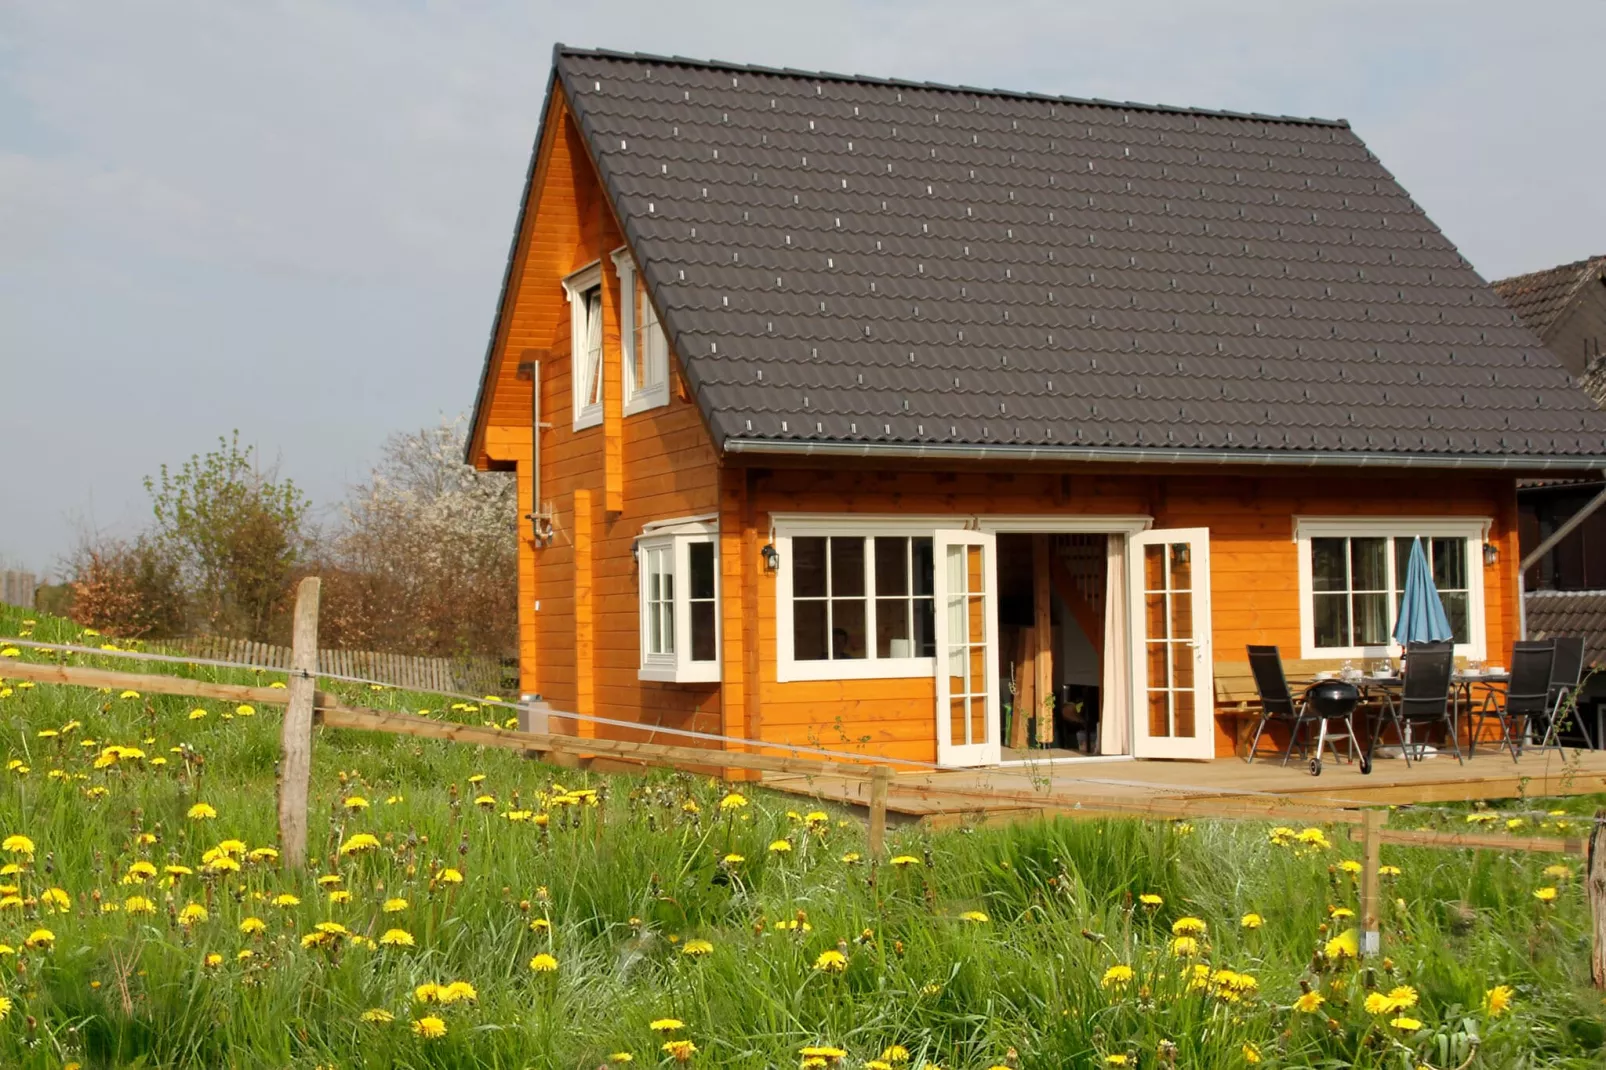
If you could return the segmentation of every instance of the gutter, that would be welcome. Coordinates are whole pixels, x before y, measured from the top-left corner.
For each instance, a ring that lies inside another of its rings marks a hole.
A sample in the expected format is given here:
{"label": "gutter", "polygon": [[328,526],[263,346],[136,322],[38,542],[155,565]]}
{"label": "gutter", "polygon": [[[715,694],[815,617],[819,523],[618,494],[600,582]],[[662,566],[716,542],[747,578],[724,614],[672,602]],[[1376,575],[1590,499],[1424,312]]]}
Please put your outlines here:
{"label": "gutter", "polygon": [[[1154,449],[1136,447],[1018,446],[817,442],[732,438],[722,443],[724,453],[753,455],[885,458],[891,460],[932,459],[954,461],[1065,461],[1166,464],[1237,464],[1279,466],[1548,471],[1600,471],[1606,457],[1412,454],[1408,453],[1266,450]],[[1591,512],[1606,500],[1605,491],[1585,512]]]}

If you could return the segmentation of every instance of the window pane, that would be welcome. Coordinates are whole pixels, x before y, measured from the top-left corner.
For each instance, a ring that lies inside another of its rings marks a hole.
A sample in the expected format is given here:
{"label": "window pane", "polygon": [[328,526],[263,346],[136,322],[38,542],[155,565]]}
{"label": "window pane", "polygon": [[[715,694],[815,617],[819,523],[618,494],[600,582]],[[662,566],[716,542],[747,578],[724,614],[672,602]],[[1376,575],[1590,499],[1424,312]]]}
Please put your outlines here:
{"label": "window pane", "polygon": [[831,593],[833,597],[864,596],[865,540],[859,537],[833,537],[829,539],[830,553],[830,571]]}
{"label": "window pane", "polygon": [[930,597],[913,599],[913,648],[915,656],[924,657],[934,657],[936,652],[934,625],[934,600]]}
{"label": "window pane", "polygon": [[690,606],[690,633],[691,647],[690,656],[692,661],[707,662],[716,660],[716,603],[712,601],[693,601]]}
{"label": "window pane", "polygon": [[602,303],[600,286],[587,291],[585,295],[586,333],[585,373],[587,378],[586,405],[600,403],[602,396]]}
{"label": "window pane", "polygon": [[875,593],[879,596],[908,594],[908,563],[909,539],[902,537],[879,537],[874,540],[874,553]]}
{"label": "window pane", "polygon": [[1348,597],[1343,594],[1313,594],[1314,633],[1316,647],[1337,648],[1350,646],[1349,633]]}
{"label": "window pane", "polygon": [[907,598],[879,598],[876,607],[877,657],[884,658],[894,657],[899,658],[915,656],[910,639],[910,604]]}
{"label": "window pane", "polygon": [[1456,538],[1433,538],[1429,544],[1434,582],[1439,589],[1464,590],[1468,587],[1466,554],[1467,540]]}
{"label": "window pane", "polygon": [[1468,595],[1465,591],[1453,592],[1441,592],[1441,600],[1451,627],[1453,638],[1456,643],[1470,643],[1470,633],[1468,607]]}
{"label": "window pane", "polygon": [[1317,591],[1341,591],[1347,588],[1346,552],[1346,540],[1342,538],[1311,538],[1313,589]]}
{"label": "window pane", "polygon": [[[864,600],[846,600],[832,599],[832,638],[831,655],[833,659],[862,659],[867,656],[866,637],[865,604]],[[860,543],[862,563],[862,539]]]}
{"label": "window pane", "polygon": [[827,606],[823,600],[795,602],[793,608],[793,652],[795,660],[827,660]]}
{"label": "window pane", "polygon": [[1351,538],[1350,542],[1351,550],[1351,577],[1352,589],[1356,591],[1388,591],[1387,568],[1387,540],[1382,538]]}
{"label": "window pane", "polygon": [[791,540],[792,573],[794,598],[826,596],[826,539],[822,537],[798,537]]}
{"label": "window pane", "polygon": [[1354,609],[1356,632],[1356,645],[1378,645],[1388,643],[1390,638],[1388,619],[1388,608],[1390,597],[1387,593],[1380,592],[1371,594],[1355,594],[1354,599]]}
{"label": "window pane", "polygon": [[688,544],[689,582],[689,595],[692,600],[713,599],[715,586],[714,547],[713,542],[693,542]]}
{"label": "window pane", "polygon": [[909,540],[913,562],[913,593],[918,596],[932,596],[934,592],[934,559],[933,540],[929,537],[914,537]]}

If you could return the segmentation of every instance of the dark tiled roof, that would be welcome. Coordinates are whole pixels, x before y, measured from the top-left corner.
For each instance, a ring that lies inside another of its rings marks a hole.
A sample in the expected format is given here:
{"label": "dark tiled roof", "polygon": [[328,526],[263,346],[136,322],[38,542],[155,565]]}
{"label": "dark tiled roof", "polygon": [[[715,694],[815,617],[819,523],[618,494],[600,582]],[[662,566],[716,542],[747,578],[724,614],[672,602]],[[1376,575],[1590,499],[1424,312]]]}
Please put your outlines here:
{"label": "dark tiled roof", "polygon": [[1530,327],[1543,338],[1568,306],[1581,285],[1587,280],[1598,277],[1606,267],[1606,257],[1596,257],[1494,282],[1493,287],[1506,303]]}
{"label": "dark tiled roof", "polygon": [[558,48],[556,70],[697,397],[722,447],[998,447],[1293,456],[1296,452],[1577,459],[1606,456],[1606,421],[1344,123],[1141,106]]}
{"label": "dark tiled roof", "polygon": [[1525,612],[1528,631],[1531,638],[1538,639],[1579,636],[1585,639],[1585,664],[1606,666],[1606,591],[1584,591],[1578,592],[1538,591],[1528,593],[1525,598]]}

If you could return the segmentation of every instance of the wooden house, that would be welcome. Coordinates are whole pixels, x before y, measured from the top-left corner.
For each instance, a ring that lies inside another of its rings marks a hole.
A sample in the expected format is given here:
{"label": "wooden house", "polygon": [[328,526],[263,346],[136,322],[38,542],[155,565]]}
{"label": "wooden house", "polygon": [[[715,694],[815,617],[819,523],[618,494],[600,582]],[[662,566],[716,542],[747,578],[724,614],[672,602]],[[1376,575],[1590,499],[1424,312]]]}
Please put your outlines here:
{"label": "wooden house", "polygon": [[522,680],[578,733],[640,738],[661,727],[966,766],[1078,753],[1200,759],[1234,752],[1238,703],[1250,693],[1244,645],[1274,642],[1295,668],[1386,655],[1409,540],[1424,537],[1463,655],[1500,661],[1518,634],[1516,480],[1606,466],[1606,420],[1344,123],[1126,104],[558,48],[480,383],[467,459],[518,474],[523,518],[520,568]]}

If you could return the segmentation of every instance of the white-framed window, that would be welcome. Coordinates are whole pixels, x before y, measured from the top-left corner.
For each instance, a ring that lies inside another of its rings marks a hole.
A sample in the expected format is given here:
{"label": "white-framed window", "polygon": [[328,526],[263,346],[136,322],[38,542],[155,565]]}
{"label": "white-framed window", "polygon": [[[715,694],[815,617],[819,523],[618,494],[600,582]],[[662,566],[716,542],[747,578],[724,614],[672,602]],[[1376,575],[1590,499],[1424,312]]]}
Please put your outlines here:
{"label": "white-framed window", "polygon": [[563,279],[563,285],[571,308],[571,343],[574,410],[574,429],[578,430],[602,423],[603,375],[602,274],[600,260]]}
{"label": "white-framed window", "polygon": [[1302,655],[1306,658],[1367,658],[1399,653],[1393,639],[1414,538],[1420,537],[1454,636],[1456,655],[1484,658],[1486,645],[1482,546],[1490,526],[1488,518],[1298,518],[1294,526],[1298,552]]}
{"label": "white-framed window", "polygon": [[624,416],[668,404],[668,344],[645,286],[639,277],[628,249],[618,249],[612,255],[620,281],[623,403]]}
{"label": "white-framed window", "polygon": [[714,682],[720,679],[719,644],[720,630],[717,526],[706,517],[649,523],[636,541],[640,606],[640,679],[669,682]]}
{"label": "white-framed window", "polygon": [[845,516],[824,521],[777,525],[775,544],[780,559],[777,580],[778,677],[779,681],[931,676],[935,671],[933,526],[924,521],[857,520]]}

